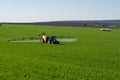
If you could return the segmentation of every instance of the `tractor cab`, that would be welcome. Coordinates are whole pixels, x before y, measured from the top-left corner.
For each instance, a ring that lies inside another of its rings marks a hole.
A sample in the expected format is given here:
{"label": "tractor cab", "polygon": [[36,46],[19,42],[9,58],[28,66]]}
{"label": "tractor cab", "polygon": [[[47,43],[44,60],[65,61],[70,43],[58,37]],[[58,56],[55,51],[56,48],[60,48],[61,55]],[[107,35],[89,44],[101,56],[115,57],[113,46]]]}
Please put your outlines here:
{"label": "tractor cab", "polygon": [[42,38],[41,36],[40,40],[43,44],[44,42],[47,43],[48,42],[48,38],[50,38],[44,34],[46,33],[42,33]]}

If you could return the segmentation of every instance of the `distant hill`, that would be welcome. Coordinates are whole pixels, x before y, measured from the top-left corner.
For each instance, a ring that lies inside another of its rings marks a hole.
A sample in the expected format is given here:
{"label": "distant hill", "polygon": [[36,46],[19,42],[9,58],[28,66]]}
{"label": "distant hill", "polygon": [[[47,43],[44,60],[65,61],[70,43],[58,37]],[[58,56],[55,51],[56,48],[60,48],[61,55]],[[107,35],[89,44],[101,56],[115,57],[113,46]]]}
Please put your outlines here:
{"label": "distant hill", "polygon": [[60,24],[62,23],[69,24],[67,23],[72,24],[80,24],[78,23],[82,24],[80,23],[86,23],[99,24],[120,24],[120,20],[82,20],[78,21],[58,21],[44,22],[34,22],[34,24]]}
{"label": "distant hill", "polygon": [[[82,27],[80,26],[85,27],[101,27],[101,25],[120,25],[120,20],[82,20],[74,21],[76,20],[72,21],[73,20],[69,21],[57,21],[43,22],[38,22],[24,23],[12,23],[13,24],[28,24],[39,25],[43,25],[56,26],[73,26]],[[7,23],[7,24],[11,24],[11,23]]]}
{"label": "distant hill", "polygon": [[59,21],[45,22],[35,22],[31,24],[43,25],[47,25],[58,26],[89,26],[92,25],[90,26],[97,25],[105,25],[103,24],[108,25],[120,25],[120,20],[82,20],[84,21],[80,20],[82,21]]}

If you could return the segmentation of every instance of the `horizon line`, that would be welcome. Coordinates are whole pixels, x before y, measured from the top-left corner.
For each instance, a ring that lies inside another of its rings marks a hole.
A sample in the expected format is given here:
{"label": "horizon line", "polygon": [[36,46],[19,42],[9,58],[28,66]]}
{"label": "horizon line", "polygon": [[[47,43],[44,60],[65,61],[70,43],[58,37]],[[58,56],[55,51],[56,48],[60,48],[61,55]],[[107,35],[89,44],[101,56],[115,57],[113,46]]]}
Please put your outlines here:
{"label": "horizon line", "polygon": [[66,21],[107,21],[116,20],[120,20],[120,19],[90,19],[86,20],[88,19],[84,20],[85,19],[81,20],[50,20],[46,21],[48,20],[44,21],[22,21],[24,22],[20,21],[1,21],[0,23],[29,23],[42,22],[53,22]]}

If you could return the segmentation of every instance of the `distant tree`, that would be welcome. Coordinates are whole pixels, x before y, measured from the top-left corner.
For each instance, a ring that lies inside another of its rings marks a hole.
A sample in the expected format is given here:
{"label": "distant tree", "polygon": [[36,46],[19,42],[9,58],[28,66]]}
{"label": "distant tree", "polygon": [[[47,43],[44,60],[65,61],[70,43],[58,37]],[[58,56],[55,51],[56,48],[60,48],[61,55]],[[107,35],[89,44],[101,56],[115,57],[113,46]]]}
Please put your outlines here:
{"label": "distant tree", "polygon": [[106,24],[104,24],[103,23],[102,28],[109,28],[110,25]]}
{"label": "distant tree", "polygon": [[88,24],[84,24],[82,25],[86,27],[87,25]]}
{"label": "distant tree", "polygon": [[2,23],[0,23],[0,26],[2,26]]}

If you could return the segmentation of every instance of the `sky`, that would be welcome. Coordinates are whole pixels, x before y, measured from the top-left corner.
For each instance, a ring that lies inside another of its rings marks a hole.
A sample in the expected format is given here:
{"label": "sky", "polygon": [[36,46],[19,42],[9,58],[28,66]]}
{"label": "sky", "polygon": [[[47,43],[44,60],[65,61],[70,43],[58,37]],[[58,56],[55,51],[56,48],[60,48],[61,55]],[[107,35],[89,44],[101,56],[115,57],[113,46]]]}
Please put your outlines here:
{"label": "sky", "polygon": [[0,0],[0,22],[36,22],[53,21],[70,20],[99,20],[120,19],[120,0]]}

